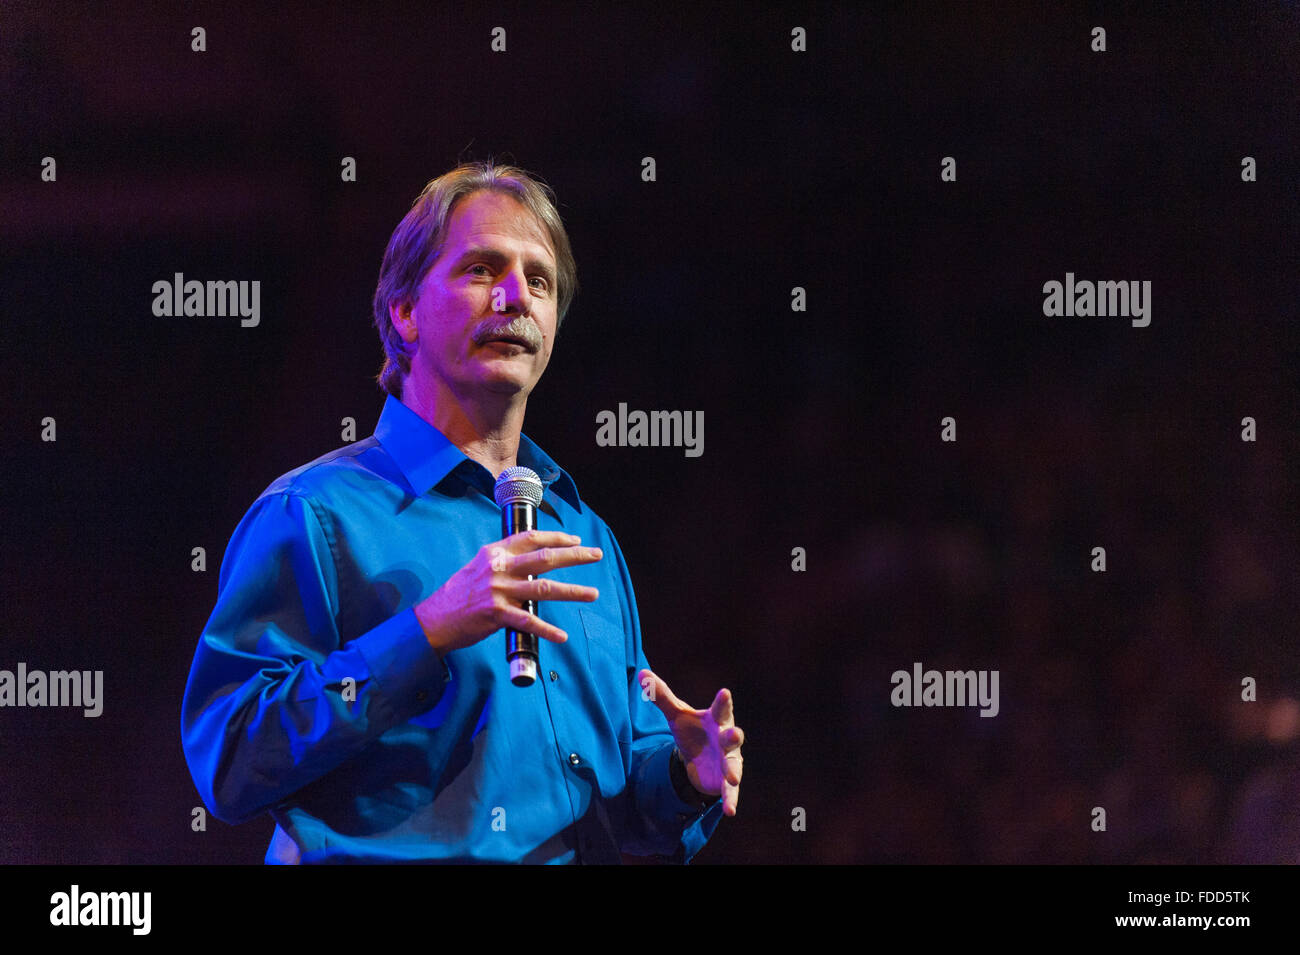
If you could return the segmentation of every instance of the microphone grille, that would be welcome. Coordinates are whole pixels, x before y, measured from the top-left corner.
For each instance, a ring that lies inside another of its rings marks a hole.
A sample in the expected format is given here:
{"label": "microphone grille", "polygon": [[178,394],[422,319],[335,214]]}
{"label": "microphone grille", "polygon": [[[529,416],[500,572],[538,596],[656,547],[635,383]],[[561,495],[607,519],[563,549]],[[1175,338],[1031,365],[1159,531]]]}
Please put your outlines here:
{"label": "microphone grille", "polygon": [[514,503],[529,503],[536,508],[542,501],[544,487],[540,478],[532,469],[522,466],[516,466],[505,469],[496,480],[494,490],[494,497],[499,508]]}

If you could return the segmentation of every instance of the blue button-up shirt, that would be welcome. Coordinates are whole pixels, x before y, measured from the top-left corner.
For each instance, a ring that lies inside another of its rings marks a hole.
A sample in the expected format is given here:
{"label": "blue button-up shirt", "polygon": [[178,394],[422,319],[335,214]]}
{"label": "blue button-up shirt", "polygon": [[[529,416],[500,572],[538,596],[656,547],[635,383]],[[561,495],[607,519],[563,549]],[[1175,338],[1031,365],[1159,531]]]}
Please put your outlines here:
{"label": "blue button-up shirt", "polygon": [[411,861],[618,862],[621,852],[691,859],[722,817],[720,800],[703,812],[679,799],[670,782],[671,737],[664,715],[644,697],[635,673],[647,666],[629,571],[613,532],[580,500],[573,480],[526,436],[521,436],[517,462],[536,471],[546,486],[537,526],[576,535],[605,554],[600,562],[548,572],[549,579],[598,587],[597,602],[540,601],[538,614],[570,635],[563,645],[540,640],[538,680],[525,689],[509,682],[502,631],[440,659],[429,645],[412,609],[501,534],[500,510],[493,501],[494,476],[401,402],[389,397],[373,436],[332,452],[277,479],[255,502],[232,535],[221,569],[217,603],[198,644],[183,702],[182,731],[185,756],[202,797],[216,817],[235,824],[269,811],[278,824],[266,861]]}

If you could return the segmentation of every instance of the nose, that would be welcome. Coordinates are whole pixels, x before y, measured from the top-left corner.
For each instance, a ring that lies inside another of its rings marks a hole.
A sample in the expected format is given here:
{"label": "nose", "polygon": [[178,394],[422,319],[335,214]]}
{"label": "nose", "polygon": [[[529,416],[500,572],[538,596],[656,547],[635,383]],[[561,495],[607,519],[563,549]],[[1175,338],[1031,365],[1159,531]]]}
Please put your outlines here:
{"label": "nose", "polygon": [[529,290],[527,277],[521,265],[515,265],[503,276],[498,286],[502,291],[502,313],[507,314],[528,314],[530,307]]}

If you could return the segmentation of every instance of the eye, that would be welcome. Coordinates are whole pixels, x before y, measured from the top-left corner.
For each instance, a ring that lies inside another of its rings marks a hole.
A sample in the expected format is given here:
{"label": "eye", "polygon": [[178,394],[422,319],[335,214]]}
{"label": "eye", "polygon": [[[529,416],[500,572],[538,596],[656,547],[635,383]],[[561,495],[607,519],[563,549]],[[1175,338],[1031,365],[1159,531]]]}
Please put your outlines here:
{"label": "eye", "polygon": [[489,268],[485,265],[481,264],[477,264],[470,267],[468,271],[473,272],[478,269],[482,269],[486,270]]}
{"label": "eye", "polygon": [[530,281],[536,280],[542,284],[538,287],[545,291],[549,289],[550,286],[548,280],[543,276],[534,276]]}

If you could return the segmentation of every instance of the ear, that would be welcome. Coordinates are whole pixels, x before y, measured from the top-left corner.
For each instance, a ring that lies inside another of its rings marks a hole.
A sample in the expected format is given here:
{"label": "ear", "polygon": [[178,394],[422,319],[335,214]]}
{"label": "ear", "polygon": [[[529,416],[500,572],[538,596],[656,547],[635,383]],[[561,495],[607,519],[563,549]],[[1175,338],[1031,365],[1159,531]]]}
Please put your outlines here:
{"label": "ear", "polygon": [[413,312],[411,302],[403,301],[389,306],[390,319],[395,330],[407,344],[414,344],[418,337],[418,328]]}

